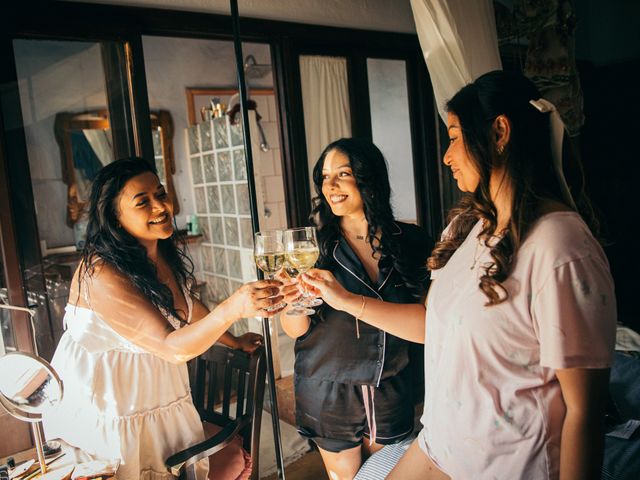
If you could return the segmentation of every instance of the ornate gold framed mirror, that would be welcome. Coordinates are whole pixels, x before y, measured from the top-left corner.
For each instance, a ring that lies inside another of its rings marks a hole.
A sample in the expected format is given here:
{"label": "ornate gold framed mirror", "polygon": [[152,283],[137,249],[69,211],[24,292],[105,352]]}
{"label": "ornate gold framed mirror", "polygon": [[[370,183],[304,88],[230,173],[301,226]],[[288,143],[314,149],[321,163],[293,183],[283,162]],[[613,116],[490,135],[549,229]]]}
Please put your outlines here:
{"label": "ornate gold framed mirror", "polygon": [[[91,183],[100,168],[114,160],[112,136],[110,130],[108,114],[106,110],[92,110],[74,113],[62,112],[56,115],[54,126],[56,139],[61,153],[62,178],[67,187],[67,225],[73,227],[89,198]],[[179,205],[173,181],[175,170],[173,143],[174,128],[170,112],[163,110],[151,111],[151,122],[155,164],[158,175],[174,204],[174,213],[179,213]]]}

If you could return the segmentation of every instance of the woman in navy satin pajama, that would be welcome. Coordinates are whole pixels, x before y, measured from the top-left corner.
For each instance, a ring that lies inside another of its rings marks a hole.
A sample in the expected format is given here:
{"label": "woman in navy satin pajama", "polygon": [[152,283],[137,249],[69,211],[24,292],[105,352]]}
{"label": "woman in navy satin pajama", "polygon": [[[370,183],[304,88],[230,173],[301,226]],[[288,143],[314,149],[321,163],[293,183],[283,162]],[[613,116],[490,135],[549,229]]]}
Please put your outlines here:
{"label": "woman in navy satin pajama", "polygon": [[[398,442],[410,435],[415,424],[411,387],[415,380],[409,377],[409,342],[357,320],[356,316],[332,308],[325,304],[314,315],[301,317],[281,315],[284,332],[296,339],[295,383],[296,421],[300,433],[316,442],[330,478],[352,478],[366,456],[385,445]],[[426,264],[433,242],[419,226],[395,221],[390,203],[390,187],[385,159],[377,147],[365,140],[341,139],[329,145],[320,156],[312,174],[317,193],[312,218],[318,229],[320,257],[316,266],[331,271],[343,288],[361,297],[363,311],[368,297],[395,303],[414,303],[420,308],[428,286]],[[297,295],[296,286],[284,290],[290,303]]]}

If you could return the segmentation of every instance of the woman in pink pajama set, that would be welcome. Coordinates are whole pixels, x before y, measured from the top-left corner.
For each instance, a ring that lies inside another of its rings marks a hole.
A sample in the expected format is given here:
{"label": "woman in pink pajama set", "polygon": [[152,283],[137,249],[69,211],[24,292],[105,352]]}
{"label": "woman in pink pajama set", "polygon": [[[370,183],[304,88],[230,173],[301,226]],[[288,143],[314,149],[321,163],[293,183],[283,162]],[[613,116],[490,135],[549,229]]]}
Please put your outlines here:
{"label": "woman in pink pajama set", "polygon": [[[562,168],[562,124],[552,104],[542,98],[533,84],[522,76],[499,71],[487,73],[459,91],[448,103],[448,131],[451,142],[444,158],[462,192],[469,192],[451,212],[450,221],[428,260],[432,281],[427,300],[426,320],[408,312],[404,323],[390,326],[386,318],[390,310],[401,316],[405,306],[371,300],[358,318],[404,339],[425,342],[425,397],[422,432],[387,478],[396,479],[599,479],[604,437],[604,409],[615,338],[616,308],[613,283],[606,257],[576,207],[588,205],[579,186],[569,191]],[[340,310],[359,313],[360,301],[341,289],[328,272],[313,269],[304,280],[318,290],[327,303]]]}

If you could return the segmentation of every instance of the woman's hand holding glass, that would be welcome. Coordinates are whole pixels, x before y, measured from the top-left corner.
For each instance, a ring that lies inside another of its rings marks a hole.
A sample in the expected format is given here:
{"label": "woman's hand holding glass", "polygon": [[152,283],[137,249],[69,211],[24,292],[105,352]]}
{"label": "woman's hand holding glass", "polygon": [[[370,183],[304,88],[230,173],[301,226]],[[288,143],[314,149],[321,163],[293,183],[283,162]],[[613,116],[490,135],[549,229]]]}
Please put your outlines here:
{"label": "woman's hand holding glass", "polygon": [[248,283],[243,285],[237,290],[225,301],[239,318],[272,316],[278,313],[284,308],[285,304],[281,303],[283,297],[280,293],[281,282],[277,280],[268,279]]}
{"label": "woman's hand holding glass", "polygon": [[311,294],[320,296],[328,305],[337,310],[345,311],[353,298],[354,294],[345,289],[336,279],[330,271],[314,268],[301,275],[301,285]]}

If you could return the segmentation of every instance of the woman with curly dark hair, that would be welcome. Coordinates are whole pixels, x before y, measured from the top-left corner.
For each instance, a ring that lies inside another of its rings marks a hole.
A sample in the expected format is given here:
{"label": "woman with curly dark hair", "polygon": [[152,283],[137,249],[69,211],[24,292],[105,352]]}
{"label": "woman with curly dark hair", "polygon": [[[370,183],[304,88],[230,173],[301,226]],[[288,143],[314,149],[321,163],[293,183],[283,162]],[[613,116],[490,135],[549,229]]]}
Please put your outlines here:
{"label": "woman with curly dark hair", "polygon": [[[428,261],[432,282],[427,301],[425,349],[425,396],[422,432],[387,478],[395,479],[498,478],[521,479],[599,479],[604,437],[604,411],[615,336],[616,310],[613,282],[605,254],[582,217],[591,218],[581,184],[573,182],[571,190],[565,180],[562,157],[562,123],[552,104],[541,97],[532,82],[520,75],[497,71],[485,74],[459,91],[448,103],[448,128],[450,144],[443,160],[466,195],[452,212],[450,222]],[[348,312],[359,311],[358,301],[332,287],[321,272],[311,272],[311,278],[303,279],[318,289],[326,302]],[[387,322],[372,300],[360,317],[365,321],[384,329]],[[400,337],[412,338],[408,326],[421,320],[407,317],[405,328],[396,331]],[[572,180],[581,178],[572,171],[577,164],[565,159]]]}
{"label": "woman with curly dark hair", "polygon": [[[316,442],[330,478],[352,478],[361,466],[362,459],[385,444],[397,443],[413,431],[414,410],[408,368],[408,342],[377,328],[359,322],[357,312],[348,313],[324,304],[315,315],[307,317],[280,316],[284,331],[297,340],[295,367],[296,420],[300,433]],[[367,300],[376,299],[409,305],[419,316],[425,316],[422,301],[428,282],[425,264],[431,241],[419,226],[395,221],[390,201],[391,193],[385,160],[380,150],[368,141],[346,137],[328,145],[315,165],[313,179],[317,193],[312,218],[317,227],[320,255],[317,265],[331,273],[344,290],[357,297],[363,308]],[[285,299],[292,303],[297,295],[296,287],[284,287]],[[393,320],[400,323],[404,320],[393,314]]]}
{"label": "woman with curly dark hair", "polygon": [[[280,281],[260,281],[244,285],[211,312],[191,294],[194,284],[192,263],[176,243],[172,202],[150,165],[142,159],[123,159],[109,164],[99,172],[93,182],[88,215],[87,237],[80,265],[73,278],[65,318],[66,330],[59,343],[52,361],[64,384],[64,399],[44,419],[46,438],[60,438],[72,447],[77,457],[121,462],[116,476],[122,479],[172,479],[164,463],[169,456],[204,439],[202,425],[191,399],[186,361],[204,352],[216,341],[248,351],[256,349],[262,338],[252,333],[237,339],[225,331],[240,317],[269,316],[276,312],[265,310],[283,297],[276,297]],[[208,462],[203,460],[196,468],[196,478],[207,478]]]}

